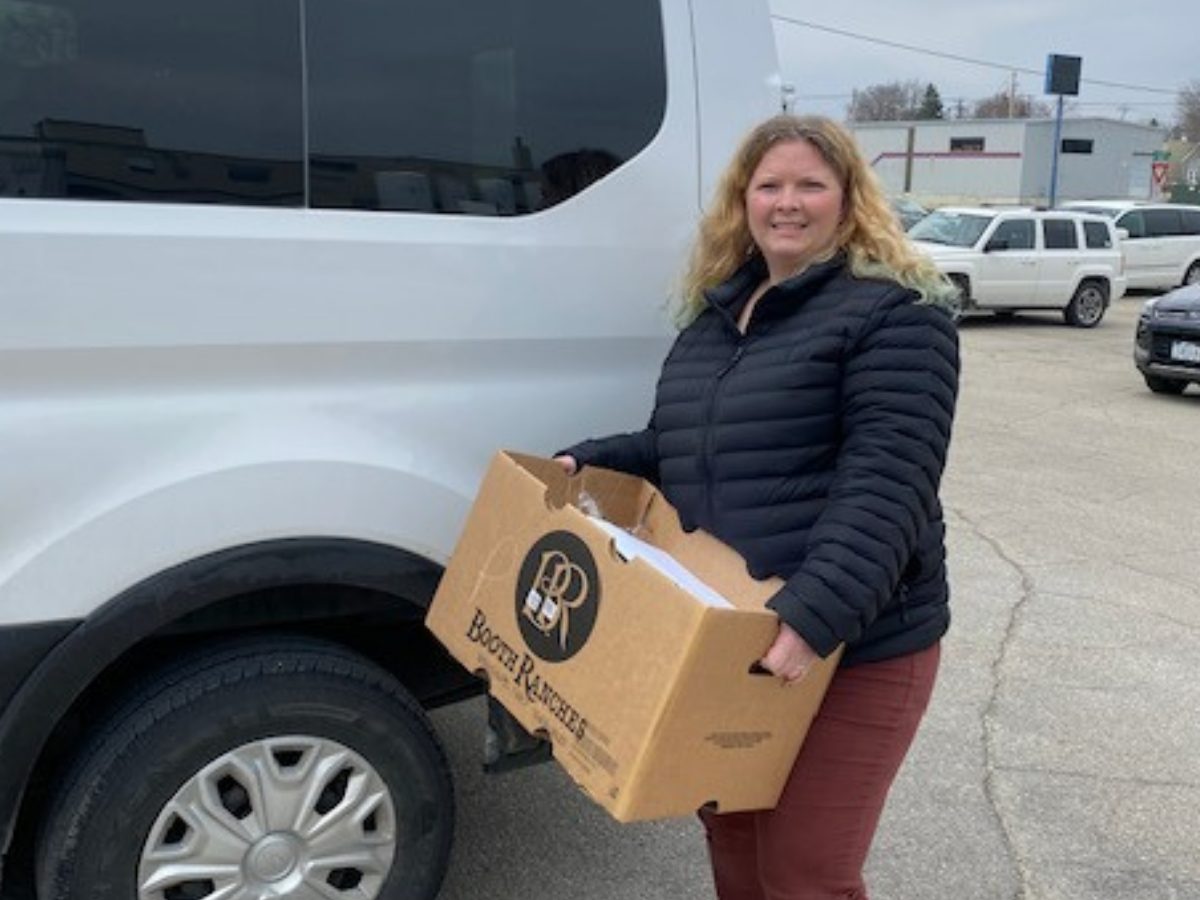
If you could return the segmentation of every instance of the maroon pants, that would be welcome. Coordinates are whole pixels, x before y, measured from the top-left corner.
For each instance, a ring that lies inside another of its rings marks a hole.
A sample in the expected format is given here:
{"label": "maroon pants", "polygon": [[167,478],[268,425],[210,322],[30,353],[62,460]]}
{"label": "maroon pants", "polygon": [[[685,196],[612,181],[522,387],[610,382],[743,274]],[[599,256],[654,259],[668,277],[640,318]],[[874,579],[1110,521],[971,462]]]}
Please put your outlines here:
{"label": "maroon pants", "polygon": [[929,702],[941,653],[937,646],[895,659],[838,669],[774,810],[718,814],[702,811],[719,900],[867,900],[862,870],[888,793]]}

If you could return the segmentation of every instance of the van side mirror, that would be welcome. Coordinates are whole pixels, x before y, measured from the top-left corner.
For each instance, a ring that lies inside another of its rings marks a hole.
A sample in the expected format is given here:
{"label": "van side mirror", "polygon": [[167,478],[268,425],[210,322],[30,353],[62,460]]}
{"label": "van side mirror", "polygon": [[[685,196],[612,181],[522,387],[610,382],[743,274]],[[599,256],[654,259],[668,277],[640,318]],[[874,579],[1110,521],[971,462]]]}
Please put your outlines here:
{"label": "van side mirror", "polygon": [[1115,232],[1119,240],[1128,240],[1130,235],[1128,229],[1121,227],[1116,227]]}

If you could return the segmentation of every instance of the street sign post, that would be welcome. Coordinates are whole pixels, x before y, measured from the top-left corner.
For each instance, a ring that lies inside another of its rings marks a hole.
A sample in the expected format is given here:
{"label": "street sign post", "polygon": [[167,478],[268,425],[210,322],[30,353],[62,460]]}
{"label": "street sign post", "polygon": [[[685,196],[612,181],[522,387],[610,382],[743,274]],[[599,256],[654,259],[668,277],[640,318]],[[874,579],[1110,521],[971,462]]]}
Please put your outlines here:
{"label": "street sign post", "polygon": [[1061,139],[1064,95],[1078,95],[1082,60],[1081,57],[1050,54],[1048,57],[1045,78],[1045,93],[1057,95],[1056,114],[1052,155],[1052,162],[1049,195],[1049,205],[1052,209],[1056,204],[1057,192],[1058,167]]}

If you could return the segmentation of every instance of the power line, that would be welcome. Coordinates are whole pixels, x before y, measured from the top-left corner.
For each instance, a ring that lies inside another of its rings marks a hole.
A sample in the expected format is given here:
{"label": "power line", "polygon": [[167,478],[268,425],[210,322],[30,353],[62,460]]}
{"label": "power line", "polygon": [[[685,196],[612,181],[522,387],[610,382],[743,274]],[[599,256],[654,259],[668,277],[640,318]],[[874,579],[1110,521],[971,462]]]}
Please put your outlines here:
{"label": "power line", "polygon": [[[1043,70],[994,62],[925,48],[828,26],[779,14],[772,14],[772,18],[794,25],[853,39],[968,64],[1039,76],[1045,75]],[[1080,78],[1082,83],[1143,92],[1177,96],[1178,90],[1135,85],[1089,78]]]}

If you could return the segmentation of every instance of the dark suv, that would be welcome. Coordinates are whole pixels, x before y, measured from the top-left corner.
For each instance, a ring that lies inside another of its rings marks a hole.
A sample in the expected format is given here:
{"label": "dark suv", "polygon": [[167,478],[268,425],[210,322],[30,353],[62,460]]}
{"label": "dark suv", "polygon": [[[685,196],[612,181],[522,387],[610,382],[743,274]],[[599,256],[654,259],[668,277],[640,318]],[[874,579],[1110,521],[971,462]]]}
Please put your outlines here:
{"label": "dark suv", "polygon": [[1200,284],[1193,284],[1145,302],[1140,315],[1135,338],[1134,359],[1149,388],[1156,393],[1181,394],[1189,382],[1200,383]]}

